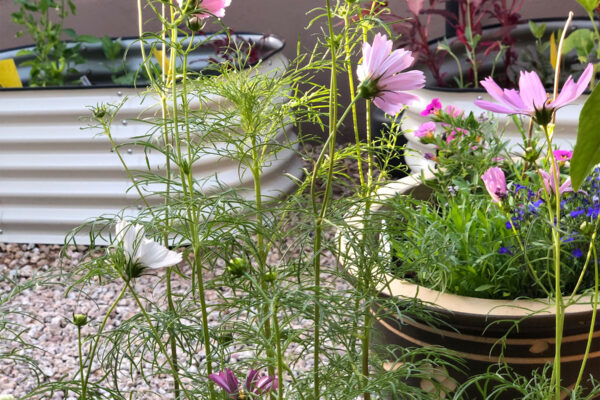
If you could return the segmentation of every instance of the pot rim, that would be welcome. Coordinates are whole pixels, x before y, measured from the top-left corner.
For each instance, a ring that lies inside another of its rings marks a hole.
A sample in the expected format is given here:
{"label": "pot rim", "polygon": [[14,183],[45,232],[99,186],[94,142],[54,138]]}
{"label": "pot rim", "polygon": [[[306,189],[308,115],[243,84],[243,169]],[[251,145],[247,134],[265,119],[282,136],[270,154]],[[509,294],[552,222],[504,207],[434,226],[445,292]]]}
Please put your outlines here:
{"label": "pot rim", "polygon": [[[377,289],[381,297],[389,298],[396,297],[407,299],[417,299],[437,310],[463,316],[485,315],[500,319],[502,318],[511,319],[530,317],[556,315],[554,299],[547,298],[502,300],[498,299],[489,299],[472,297],[443,292],[398,278],[386,273],[384,283],[378,284]],[[389,199],[398,194],[402,194],[422,184],[423,180],[430,180],[435,176],[429,171],[422,171],[391,182],[381,187],[377,190],[371,211],[377,211],[385,207],[384,201]],[[571,315],[580,314],[586,314],[592,311],[593,295],[575,295],[573,303],[566,307],[565,312]],[[351,248],[347,246],[348,240],[341,231],[339,234],[340,257],[337,262],[344,268],[343,258],[353,258],[354,254]],[[348,226],[360,229],[362,225],[359,217],[349,219]],[[346,268],[347,272],[354,276],[356,272],[354,268]]]}
{"label": "pot rim", "polygon": [[[0,92],[21,91],[25,91],[64,90],[74,90],[113,89],[117,88],[126,89],[134,89],[144,88],[148,85],[101,84],[103,85],[83,86],[72,85],[37,87],[25,86],[21,88],[6,88],[0,87]],[[276,46],[263,57],[259,59],[261,63],[282,52],[286,45],[286,41],[277,35],[269,33],[261,33],[246,31],[236,32],[232,34],[243,37],[252,36],[263,36],[276,42]],[[14,52],[23,49],[33,47],[32,43],[3,49],[0,49],[0,54],[7,52]],[[130,36],[116,37],[110,36],[111,40],[133,41],[140,40],[139,36]],[[214,32],[206,32],[201,35],[196,35],[196,37],[201,36],[211,37],[212,36],[224,35],[224,33]],[[66,40],[63,42],[74,43],[74,40]],[[247,63],[251,67],[258,63]],[[184,37],[182,34],[178,37]]]}

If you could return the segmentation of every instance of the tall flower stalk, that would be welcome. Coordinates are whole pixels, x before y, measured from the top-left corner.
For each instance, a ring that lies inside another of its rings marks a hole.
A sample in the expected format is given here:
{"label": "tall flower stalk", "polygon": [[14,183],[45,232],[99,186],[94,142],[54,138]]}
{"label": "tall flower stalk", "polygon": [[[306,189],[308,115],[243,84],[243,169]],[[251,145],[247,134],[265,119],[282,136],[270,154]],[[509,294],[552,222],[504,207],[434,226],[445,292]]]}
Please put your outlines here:
{"label": "tall flower stalk", "polygon": [[[576,83],[570,76],[559,93],[558,88],[558,82],[560,70],[560,56],[555,70],[554,95],[549,99],[541,80],[535,72],[521,72],[519,83],[519,91],[514,90],[502,89],[490,78],[482,81],[482,85],[499,104],[483,100],[478,100],[474,103],[483,108],[494,112],[510,114],[526,114],[543,129],[546,141],[547,152],[545,160],[550,167],[550,175],[543,171],[541,173],[547,207],[549,223],[552,229],[555,317],[555,353],[551,379],[553,383],[553,390],[556,400],[561,399],[561,349],[566,309],[567,305],[563,298],[561,283],[561,235],[560,231],[561,211],[561,196],[570,186],[569,179],[561,186],[558,162],[552,143],[556,110],[570,103],[579,97],[587,87],[593,75],[593,67],[590,63],[586,68]],[[564,28],[559,47],[560,54],[568,27],[574,14],[570,13]],[[588,351],[592,338],[590,334],[588,341]],[[586,362],[582,362],[580,372],[584,369]],[[585,272],[585,267],[580,276],[580,280]],[[582,378],[578,378],[576,388]]]}

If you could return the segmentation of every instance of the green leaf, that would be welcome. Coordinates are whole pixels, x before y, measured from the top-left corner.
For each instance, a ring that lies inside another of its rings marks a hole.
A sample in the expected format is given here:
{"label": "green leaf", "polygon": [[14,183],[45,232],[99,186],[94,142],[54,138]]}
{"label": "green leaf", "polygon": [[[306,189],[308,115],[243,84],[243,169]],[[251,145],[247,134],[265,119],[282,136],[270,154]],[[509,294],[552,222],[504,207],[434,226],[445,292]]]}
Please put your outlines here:
{"label": "green leaf", "polygon": [[536,39],[541,40],[543,36],[546,29],[546,25],[545,23],[539,24],[531,20],[529,20],[529,27],[532,34]]}
{"label": "green leaf", "polygon": [[585,29],[578,29],[569,35],[564,41],[562,54],[568,54],[571,50],[576,49],[578,56],[586,58],[594,48],[594,34],[591,30]]}
{"label": "green leaf", "polygon": [[589,12],[593,12],[599,5],[600,7],[600,0],[577,0],[578,3],[585,9]]}
{"label": "green leaf", "polygon": [[19,50],[16,54],[17,57],[25,56],[34,55],[34,52],[31,50]]}
{"label": "green leaf", "polygon": [[494,287],[493,285],[489,284],[485,284],[480,286],[476,288],[475,287],[475,291],[479,292],[484,291],[486,291]]}
{"label": "green leaf", "polygon": [[594,89],[584,105],[580,115],[576,143],[570,165],[570,173],[572,186],[575,191],[579,189],[585,179],[596,165],[600,162],[600,135],[597,128],[600,127],[600,114],[598,111],[600,108],[600,85],[597,85]]}
{"label": "green leaf", "polygon": [[78,42],[85,43],[96,43],[100,42],[100,39],[98,37],[91,35],[84,34],[82,35],[77,35],[76,39]]}
{"label": "green leaf", "polygon": [[64,29],[63,30],[64,34],[68,36],[69,38],[74,39],[77,37],[75,30],[71,28],[66,28]]}

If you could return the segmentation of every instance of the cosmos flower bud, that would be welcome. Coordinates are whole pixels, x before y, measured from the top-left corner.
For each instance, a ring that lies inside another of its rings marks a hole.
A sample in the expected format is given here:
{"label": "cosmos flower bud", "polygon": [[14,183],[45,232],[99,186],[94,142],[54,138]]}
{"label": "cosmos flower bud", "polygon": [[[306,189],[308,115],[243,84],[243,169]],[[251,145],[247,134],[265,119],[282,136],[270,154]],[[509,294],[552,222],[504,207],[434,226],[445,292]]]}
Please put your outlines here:
{"label": "cosmos flower bud", "polygon": [[86,325],[87,325],[88,319],[87,315],[83,314],[73,314],[73,324],[77,326],[78,327],[82,327]]}
{"label": "cosmos flower bud", "polygon": [[186,20],[186,25],[190,31],[194,32],[198,32],[204,29],[205,24],[203,20],[194,15],[195,16],[192,16]]}
{"label": "cosmos flower bud", "polygon": [[248,270],[249,264],[247,259],[240,257],[237,257],[230,259],[226,266],[226,271],[235,278],[238,278],[244,275]]}

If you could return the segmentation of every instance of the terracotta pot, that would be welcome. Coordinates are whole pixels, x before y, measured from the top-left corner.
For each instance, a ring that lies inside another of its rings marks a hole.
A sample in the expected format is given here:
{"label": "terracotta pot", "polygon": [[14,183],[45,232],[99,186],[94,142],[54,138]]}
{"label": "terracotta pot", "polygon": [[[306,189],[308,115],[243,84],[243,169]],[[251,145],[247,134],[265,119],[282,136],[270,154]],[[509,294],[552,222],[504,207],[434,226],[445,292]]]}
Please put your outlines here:
{"label": "terracotta pot", "polygon": [[[484,373],[500,363],[505,363],[521,375],[529,377],[534,370],[541,371],[545,364],[554,360],[555,340],[555,307],[553,302],[547,299],[495,300],[468,297],[445,293],[387,275],[384,283],[378,286],[381,302],[374,305],[372,311],[377,317],[374,335],[376,342],[381,345],[399,345],[403,347],[422,347],[439,346],[452,351],[465,362],[461,372],[450,370],[437,372],[438,381],[450,391],[473,376]],[[591,296],[579,296],[574,304],[567,307],[563,332],[561,374],[565,387],[571,387],[577,379],[591,325],[593,305]],[[421,183],[421,176],[415,174],[383,186],[378,192],[378,200],[372,210],[376,212],[384,207],[385,201],[398,194],[409,194],[418,197],[429,190]],[[409,312],[400,314],[385,309],[383,303],[390,304],[389,299],[396,299],[401,311],[404,304],[414,304],[416,299],[428,312],[434,312],[441,322],[431,325]],[[593,335],[593,340],[585,370],[584,377],[600,377],[600,318],[597,318]],[[340,235],[341,251],[349,259],[353,257],[352,246],[348,246],[348,239]],[[436,393],[434,385],[426,381],[413,382]],[[481,395],[468,390],[469,398],[481,399]],[[506,393],[501,399],[515,399],[515,393]],[[351,226],[361,229],[358,217]],[[426,179],[432,176],[426,173]],[[445,397],[444,392],[439,397]]]}

